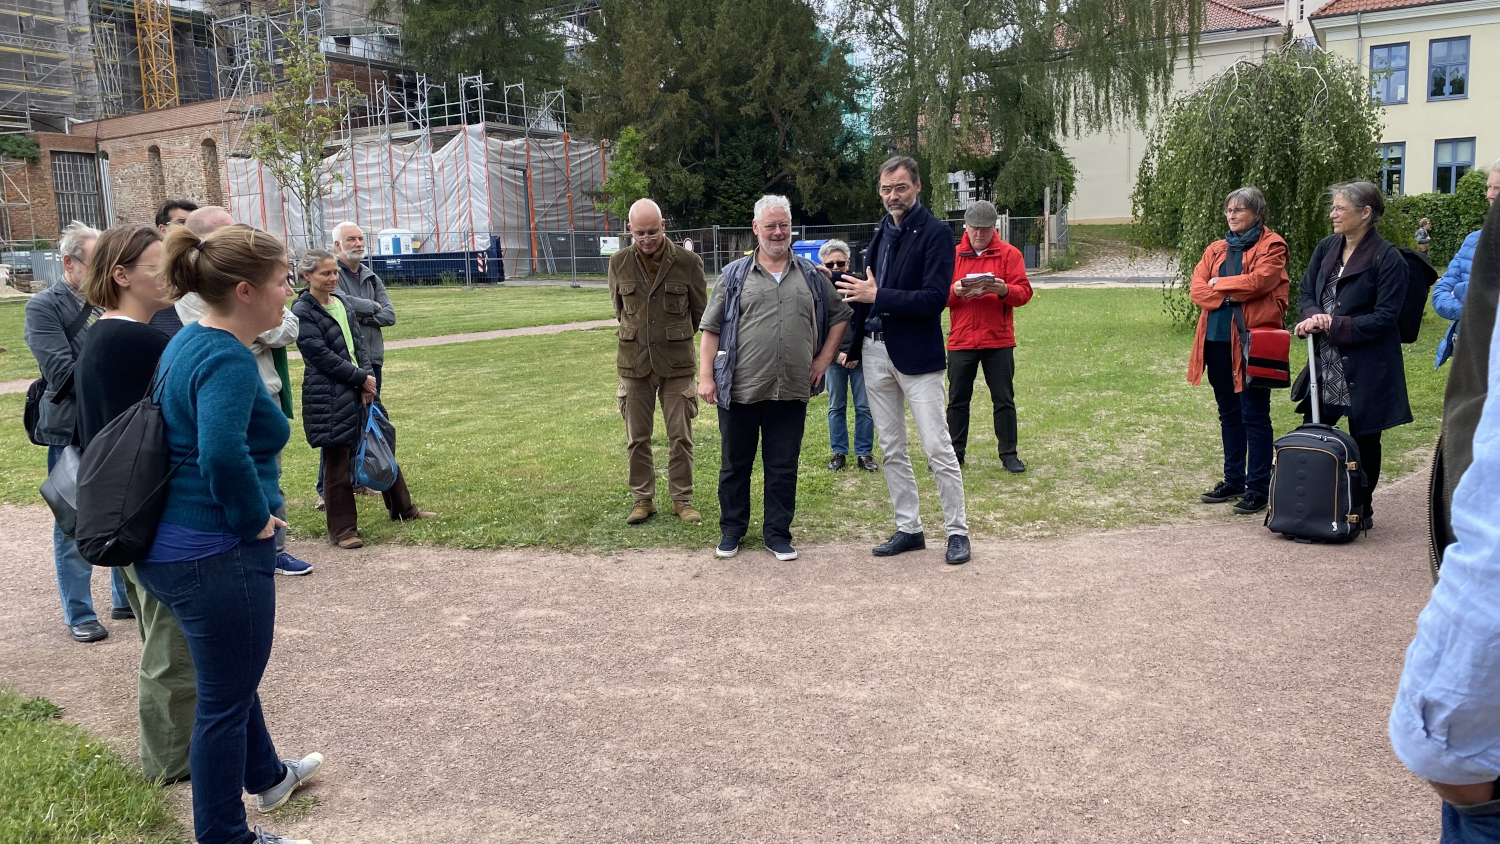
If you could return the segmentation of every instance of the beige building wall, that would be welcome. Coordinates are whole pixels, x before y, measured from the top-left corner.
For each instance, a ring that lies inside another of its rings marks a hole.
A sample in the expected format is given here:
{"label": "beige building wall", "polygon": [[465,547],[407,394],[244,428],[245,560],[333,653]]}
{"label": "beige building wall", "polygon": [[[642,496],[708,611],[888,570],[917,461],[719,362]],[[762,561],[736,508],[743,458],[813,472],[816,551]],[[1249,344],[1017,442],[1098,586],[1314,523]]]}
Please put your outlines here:
{"label": "beige building wall", "polygon": [[[1069,224],[1126,223],[1132,220],[1131,195],[1135,187],[1138,168],[1146,147],[1147,134],[1136,125],[1067,139],[1063,147],[1078,170],[1074,193],[1069,200]],[[1174,79],[1173,97],[1189,92],[1243,58],[1256,59],[1280,46],[1282,30],[1272,25],[1261,29],[1205,34],[1201,38],[1197,57],[1191,68],[1185,58],[1181,60]]]}
{"label": "beige building wall", "polygon": [[[1500,0],[1474,0],[1462,2],[1391,9],[1313,21],[1319,41],[1327,49],[1359,64],[1368,75],[1371,47],[1409,43],[1409,79],[1406,103],[1385,105],[1382,143],[1406,143],[1402,193],[1413,194],[1434,191],[1434,154],[1437,140],[1475,138],[1474,168],[1485,169],[1500,155]],[[1433,40],[1469,36],[1468,97],[1461,99],[1428,101],[1429,42]]]}

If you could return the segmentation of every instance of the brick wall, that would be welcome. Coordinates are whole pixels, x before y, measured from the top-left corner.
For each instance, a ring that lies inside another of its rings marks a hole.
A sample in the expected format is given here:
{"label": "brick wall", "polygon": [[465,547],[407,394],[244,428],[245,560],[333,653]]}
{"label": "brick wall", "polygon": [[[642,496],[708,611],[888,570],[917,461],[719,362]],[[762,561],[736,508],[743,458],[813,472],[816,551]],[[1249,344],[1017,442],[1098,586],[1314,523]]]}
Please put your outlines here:
{"label": "brick wall", "polygon": [[168,198],[186,199],[199,204],[223,204],[227,175],[220,145],[224,103],[212,101],[83,124],[75,128],[75,135],[89,135],[97,138],[98,151],[109,157],[115,222],[153,223],[157,208]]}
{"label": "brick wall", "polygon": [[0,179],[5,201],[11,203],[29,202],[29,206],[9,207],[9,225],[8,240],[41,240],[54,241],[60,234],[54,195],[51,156],[54,151],[92,153],[95,149],[92,137],[54,133],[35,133],[30,136],[37,142],[40,149],[39,159],[35,164],[11,163],[5,167],[6,178]]}

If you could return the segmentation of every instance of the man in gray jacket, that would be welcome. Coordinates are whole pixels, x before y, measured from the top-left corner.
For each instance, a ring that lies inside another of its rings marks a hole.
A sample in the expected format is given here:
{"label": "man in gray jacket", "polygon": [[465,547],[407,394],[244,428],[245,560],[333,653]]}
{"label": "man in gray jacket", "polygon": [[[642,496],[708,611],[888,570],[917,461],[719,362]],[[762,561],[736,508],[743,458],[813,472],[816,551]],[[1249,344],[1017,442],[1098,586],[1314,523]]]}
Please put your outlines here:
{"label": "man in gray jacket", "polygon": [[[96,321],[100,310],[89,306],[78,289],[100,232],[76,221],[64,229],[58,247],[63,256],[63,280],[33,296],[25,308],[25,339],[48,385],[39,408],[36,439],[48,446],[48,466],[49,472],[67,447],[77,443],[77,410],[73,390],[73,371],[89,325]],[[82,557],[75,542],[54,523],[53,540],[56,575],[65,620],[75,641],[94,642],[108,637],[108,631],[99,622],[92,603],[91,577],[95,567]],[[111,575],[114,619],[134,618],[129,606],[121,570],[115,567]]]}
{"label": "man in gray jacket", "polygon": [[340,274],[338,290],[352,302],[357,320],[377,383],[377,392],[381,386],[384,354],[382,327],[394,325],[396,318],[392,302],[380,277],[370,267],[360,264],[366,255],[365,234],[356,223],[345,221],[333,227],[334,253],[338,256]]}

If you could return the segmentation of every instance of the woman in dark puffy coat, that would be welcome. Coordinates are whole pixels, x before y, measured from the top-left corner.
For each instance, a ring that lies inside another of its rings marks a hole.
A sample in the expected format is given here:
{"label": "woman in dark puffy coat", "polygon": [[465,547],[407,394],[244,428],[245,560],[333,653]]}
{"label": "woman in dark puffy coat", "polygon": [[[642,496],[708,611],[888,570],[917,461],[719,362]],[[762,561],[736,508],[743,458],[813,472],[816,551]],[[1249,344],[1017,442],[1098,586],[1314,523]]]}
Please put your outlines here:
{"label": "woman in dark puffy coat", "polygon": [[[299,322],[298,348],[303,358],[305,371],[302,392],[302,416],[309,445],[323,450],[326,512],[330,542],[345,550],[363,547],[357,524],[358,516],[351,479],[351,457],[358,449],[369,405],[376,399],[377,387],[373,371],[367,364],[360,333],[351,329],[354,310],[337,289],[339,274],[336,257],[326,250],[312,249],[303,254],[298,271],[308,286],[291,307]],[[431,519],[437,514],[419,510],[412,502],[402,473],[398,471],[394,485],[381,495],[392,520]]]}
{"label": "woman in dark puffy coat", "polygon": [[[1295,327],[1298,337],[1314,335],[1319,364],[1322,421],[1331,425],[1346,416],[1350,435],[1357,441],[1367,485],[1355,491],[1356,503],[1362,504],[1364,528],[1372,523],[1371,497],[1379,479],[1382,459],[1381,432],[1411,422],[1398,320],[1406,293],[1407,267],[1404,257],[1374,230],[1385,209],[1382,192],[1371,182],[1353,182],[1333,187],[1330,216],[1335,233],[1318,244],[1301,282],[1298,305],[1303,320]],[[1310,420],[1310,405],[1305,399],[1298,408]]]}

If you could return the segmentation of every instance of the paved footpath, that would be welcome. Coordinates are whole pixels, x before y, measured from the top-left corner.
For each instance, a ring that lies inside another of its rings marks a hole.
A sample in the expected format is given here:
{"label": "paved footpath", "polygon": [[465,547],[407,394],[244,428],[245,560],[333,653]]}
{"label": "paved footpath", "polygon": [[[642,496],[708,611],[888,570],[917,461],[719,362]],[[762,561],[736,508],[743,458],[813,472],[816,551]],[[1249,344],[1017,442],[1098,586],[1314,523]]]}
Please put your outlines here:
{"label": "paved footpath", "polygon": [[[327,844],[386,842],[984,842],[1143,844],[1147,842],[1403,842],[1437,840],[1438,803],[1390,754],[1385,723],[1406,647],[1431,584],[1425,567],[1424,482],[1419,473],[1378,493],[1379,528],[1351,546],[1302,546],[1271,536],[1256,519],[1025,542],[975,541],[975,562],[948,568],[936,550],[876,560],[865,546],[807,546],[798,562],[780,564],[759,548],[716,562],[708,526],[700,549],[588,555],[535,550],[473,551],[391,545],[344,553],[312,541],[293,544],[318,570],[307,578],[278,578],[278,638],[261,694],[281,754],[323,750],[329,763],[307,792],[320,800],[304,820],[270,825],[279,833]],[[59,619],[46,509],[0,507],[0,683],[62,704],[68,717],[134,753],[136,632],[130,623],[108,622],[112,637],[93,646],[71,643]],[[95,579],[96,606],[109,600],[103,576]]]}
{"label": "paved footpath", "polygon": [[[587,330],[618,325],[617,320],[609,319],[488,331],[386,341],[385,346],[386,350],[443,345],[504,338],[508,337],[548,335],[577,330]],[[33,378],[0,382],[0,395],[25,392]],[[300,359],[300,353],[294,350],[289,353],[288,358]]]}

